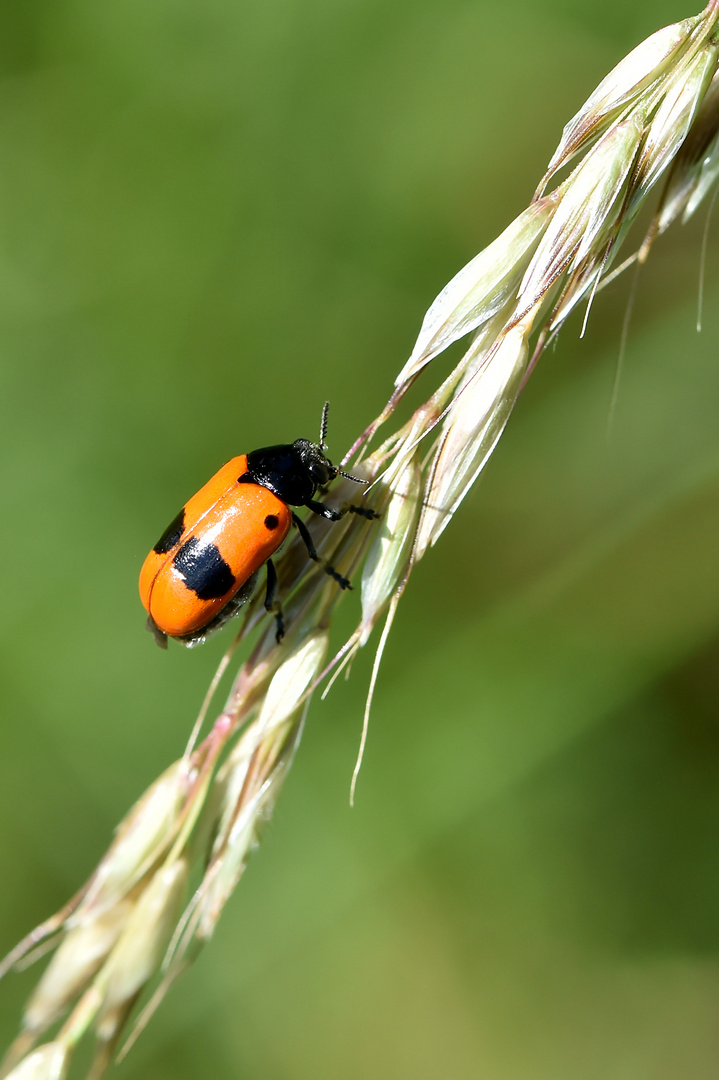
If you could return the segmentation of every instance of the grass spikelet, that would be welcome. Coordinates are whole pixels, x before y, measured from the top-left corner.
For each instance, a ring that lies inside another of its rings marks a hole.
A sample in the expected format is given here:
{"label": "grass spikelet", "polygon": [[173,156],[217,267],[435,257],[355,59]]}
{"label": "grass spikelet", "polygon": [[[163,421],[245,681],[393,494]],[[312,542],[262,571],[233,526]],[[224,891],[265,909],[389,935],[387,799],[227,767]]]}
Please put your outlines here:
{"label": "grass spikelet", "polygon": [[7,1074],[10,1080],[64,1080],[69,1062],[68,1050],[60,1040],[39,1047],[25,1057],[11,1073]]}

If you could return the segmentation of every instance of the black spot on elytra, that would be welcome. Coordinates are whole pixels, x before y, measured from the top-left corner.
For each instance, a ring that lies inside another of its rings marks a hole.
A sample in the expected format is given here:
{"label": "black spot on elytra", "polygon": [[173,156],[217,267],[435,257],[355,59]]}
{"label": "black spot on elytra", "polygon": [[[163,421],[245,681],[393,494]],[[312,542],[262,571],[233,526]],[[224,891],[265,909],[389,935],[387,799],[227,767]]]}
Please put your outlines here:
{"label": "black spot on elytra", "polygon": [[221,597],[231,590],[236,580],[229,567],[214,544],[201,545],[197,538],[191,537],[179,550],[173,560],[173,566],[184,581],[188,589],[192,590],[201,600],[209,600]]}
{"label": "black spot on elytra", "polygon": [[170,551],[178,542],[184,530],[185,507],[183,507],[164,532],[152,550],[158,554],[164,554]]}
{"label": "black spot on elytra", "polygon": [[269,530],[273,531],[277,528],[279,524],[279,520],[277,516],[269,514],[265,517],[264,522],[265,527]]}

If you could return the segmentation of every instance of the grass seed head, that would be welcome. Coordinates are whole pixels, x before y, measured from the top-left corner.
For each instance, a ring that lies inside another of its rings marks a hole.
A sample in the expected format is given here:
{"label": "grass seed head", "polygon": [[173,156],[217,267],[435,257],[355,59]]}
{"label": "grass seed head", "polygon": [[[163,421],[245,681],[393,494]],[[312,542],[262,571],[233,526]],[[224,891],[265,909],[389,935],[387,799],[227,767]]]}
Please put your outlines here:
{"label": "grass seed head", "polygon": [[650,88],[674,65],[689,41],[692,32],[702,17],[696,16],[667,26],[657,31],[628,54],[602,81],[580,109],[564,128],[561,140],[549,164],[547,172],[540,185],[540,192],[556,172],[604,131],[610,123],[620,117],[624,109],[639,97],[642,92]]}
{"label": "grass seed head", "polygon": [[362,617],[360,627],[359,646],[364,645],[409,563],[420,501],[421,477],[419,451],[415,451],[408,460],[399,459],[400,469],[384,478],[390,492],[383,502],[380,521],[376,524],[363,568],[361,588]]}
{"label": "grass seed head", "polygon": [[717,60],[717,45],[709,43],[702,48],[679,70],[667,78],[662,98],[655,114],[649,124],[632,182],[632,197],[627,214],[633,215],[662,174],[671,164],[687,136],[691,126],[716,70]]}
{"label": "grass seed head", "polygon": [[160,868],[153,877],[137,903],[118,942],[97,978],[97,986],[102,996],[102,1002],[96,1021],[96,1031],[101,1040],[108,1041],[114,1038],[121,1029],[140,991],[158,971],[175,927],[186,888],[189,868],[186,859],[179,858]]}
{"label": "grass seed head", "polygon": [[[212,854],[216,855],[225,843],[242,797],[248,790],[248,776],[253,763],[261,751],[266,763],[271,757],[272,748],[281,750],[287,735],[287,727],[296,721],[301,711],[304,697],[319,673],[327,651],[329,637],[327,631],[316,631],[295,648],[279,666],[271,681],[258,717],[243,733],[219,771],[213,787],[218,794]],[[265,773],[257,773],[255,780],[263,781]]]}
{"label": "grass seed head", "polygon": [[488,357],[483,357],[481,364],[469,373],[457,393],[443,426],[440,446],[435,459],[431,480],[426,494],[416,542],[415,556],[418,560],[439,537],[490,455],[507,421],[525,375],[529,353],[528,337],[532,327],[533,313],[505,333]]}
{"label": "grass seed head", "polygon": [[241,736],[216,776],[209,802],[213,805],[214,822],[210,833],[211,845],[209,854],[211,858],[220,850],[227,841],[238,806],[246,784],[250,767],[257,748],[257,739],[254,730],[250,728]]}
{"label": "grass seed head", "polygon": [[719,134],[710,147],[703,161],[695,184],[682,215],[682,225],[688,221],[703,202],[710,190],[714,187],[719,176]]}
{"label": "grass seed head", "polygon": [[600,264],[602,250],[618,224],[626,186],[643,133],[641,117],[634,115],[610,129],[560,187],[561,200],[521,284],[517,303],[518,313],[521,317],[540,301],[563,273],[575,272],[590,258]]}
{"label": "grass seed head", "polygon": [[74,1001],[90,982],[107,958],[120,936],[134,907],[135,901],[127,897],[105,911],[92,914],[69,931],[49,963],[27,1005],[24,1016],[24,1028],[37,1036],[41,1034],[67,1011]]}
{"label": "grass seed head", "polygon": [[719,169],[719,77],[715,74],[680,151],[673,161],[657,218],[657,231],[660,236],[678,217],[684,223],[690,218],[716,180]]}
{"label": "grass seed head", "polygon": [[296,717],[306,693],[319,672],[328,647],[328,632],[319,630],[307,637],[284,659],[275,674],[268,689],[256,723],[258,731],[264,736],[270,731],[278,729]]}
{"label": "grass seed head", "polygon": [[198,891],[197,910],[194,917],[198,940],[205,941],[210,938],[221,913],[243,872],[260,826],[270,815],[299,737],[300,721],[306,696],[320,672],[327,651],[329,636],[326,630],[317,630],[297,646],[279,666],[271,682],[257,718],[245,731],[218,776],[221,792],[217,829],[207,870]]}
{"label": "grass seed head", "polygon": [[395,381],[395,386],[401,386],[420,371],[424,366],[456,340],[486,323],[514,299],[522,277],[554,212],[557,199],[555,194],[532,203],[487,247],[458,272],[432,303],[425,317],[411,356]]}
{"label": "grass seed head", "polygon": [[60,1040],[42,1045],[22,1059],[20,1063],[6,1075],[5,1080],[64,1080],[68,1064],[68,1049]]}
{"label": "grass seed head", "polygon": [[262,782],[258,789],[238,800],[199,889],[196,916],[196,937],[199,942],[206,942],[211,938],[224,908],[242,876],[249,857],[257,843],[261,826],[270,818],[289,766],[299,730],[295,728],[289,735],[273,764],[270,775]]}
{"label": "grass seed head", "polygon": [[116,837],[94,873],[86,894],[76,912],[68,921],[70,926],[82,923],[88,912],[107,910],[127,894],[167,849],[173,837],[178,818],[187,794],[190,778],[190,766],[181,759],[168,768],[145,792],[118,827]]}

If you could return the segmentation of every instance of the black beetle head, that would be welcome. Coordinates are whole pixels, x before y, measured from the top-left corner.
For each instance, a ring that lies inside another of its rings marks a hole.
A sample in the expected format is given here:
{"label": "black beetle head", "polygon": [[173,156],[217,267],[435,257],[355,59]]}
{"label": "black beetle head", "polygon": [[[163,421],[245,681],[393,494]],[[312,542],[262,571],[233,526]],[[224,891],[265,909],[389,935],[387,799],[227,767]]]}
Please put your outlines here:
{"label": "black beetle head", "polygon": [[338,469],[327,459],[319,445],[313,443],[306,439],[297,439],[293,445],[303,465],[316,487],[323,487],[330,483],[338,474]]}

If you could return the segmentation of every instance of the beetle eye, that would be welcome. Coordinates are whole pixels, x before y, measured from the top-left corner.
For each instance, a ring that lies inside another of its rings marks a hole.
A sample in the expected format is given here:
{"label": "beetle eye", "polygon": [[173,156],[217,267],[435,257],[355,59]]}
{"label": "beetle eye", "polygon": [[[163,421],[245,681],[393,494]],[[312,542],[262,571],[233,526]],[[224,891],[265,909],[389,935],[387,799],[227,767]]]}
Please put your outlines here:
{"label": "beetle eye", "polygon": [[319,460],[313,463],[312,472],[313,478],[319,486],[325,486],[336,476],[337,471],[333,465],[325,459]]}
{"label": "beetle eye", "polygon": [[314,480],[321,486],[323,486],[329,482],[332,477],[332,471],[324,462],[317,462],[311,466],[310,472]]}

